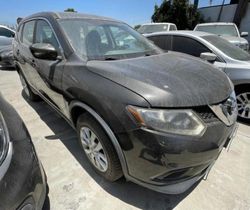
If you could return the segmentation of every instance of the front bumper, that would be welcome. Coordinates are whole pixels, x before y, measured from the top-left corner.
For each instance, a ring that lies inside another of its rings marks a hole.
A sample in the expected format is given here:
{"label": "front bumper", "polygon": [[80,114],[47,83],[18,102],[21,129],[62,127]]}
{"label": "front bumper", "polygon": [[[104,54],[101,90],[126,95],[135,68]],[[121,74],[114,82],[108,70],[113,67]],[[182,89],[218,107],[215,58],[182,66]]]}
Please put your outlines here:
{"label": "front bumper", "polygon": [[[193,137],[163,134],[143,129],[134,130],[127,133],[118,134],[120,142],[123,142],[124,153],[126,160],[129,174],[128,179],[153,190],[165,193],[174,194],[178,194],[184,192],[204,176],[217,159],[225,144],[229,139],[234,129],[234,125],[229,127],[225,126],[225,124],[218,120],[207,124],[207,129],[202,137]],[[129,143],[125,143],[127,139],[129,139]]]}
{"label": "front bumper", "polygon": [[10,164],[8,169],[3,177],[0,181],[0,210],[9,210],[16,209],[21,210],[25,206],[29,204],[34,208],[31,209],[42,209],[43,205],[46,195],[46,177],[40,162],[37,158],[35,151],[31,142],[27,139],[12,143],[13,151]]}

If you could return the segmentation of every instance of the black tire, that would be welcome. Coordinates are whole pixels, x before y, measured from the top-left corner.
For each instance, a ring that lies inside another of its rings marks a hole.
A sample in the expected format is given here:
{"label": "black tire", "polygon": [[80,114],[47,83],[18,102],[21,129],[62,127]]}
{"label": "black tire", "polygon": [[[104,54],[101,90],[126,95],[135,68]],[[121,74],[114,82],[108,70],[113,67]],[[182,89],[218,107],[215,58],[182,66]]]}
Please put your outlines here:
{"label": "black tire", "polygon": [[[241,123],[242,122],[249,124],[250,122],[250,89],[246,87],[242,88],[241,88],[237,90],[236,89],[236,94],[238,109],[238,119]],[[246,109],[245,107],[245,114],[243,114],[242,103],[243,100],[246,104],[247,102],[242,95],[243,94],[245,93],[246,94],[248,99],[248,104]],[[248,114],[248,118],[247,116]]]}
{"label": "black tire", "polygon": [[40,101],[41,98],[36,94],[33,91],[30,87],[28,83],[27,82],[27,81],[21,72],[19,72],[19,76],[23,87],[23,91],[25,95],[25,97],[29,100],[34,102],[39,101]]}
{"label": "black tire", "polygon": [[[118,156],[114,147],[112,143],[106,133],[100,125],[90,114],[86,113],[84,113],[78,118],[77,123],[77,129],[78,139],[82,149],[83,149],[84,153],[92,167],[96,172],[102,176],[107,180],[112,182],[117,180],[122,177],[123,173],[122,172],[121,165]],[[96,136],[101,144],[107,158],[107,162],[108,164],[107,169],[105,172],[101,171],[91,162],[89,158],[85,152],[83,145],[81,141],[80,133],[82,127],[86,127],[93,131]]]}

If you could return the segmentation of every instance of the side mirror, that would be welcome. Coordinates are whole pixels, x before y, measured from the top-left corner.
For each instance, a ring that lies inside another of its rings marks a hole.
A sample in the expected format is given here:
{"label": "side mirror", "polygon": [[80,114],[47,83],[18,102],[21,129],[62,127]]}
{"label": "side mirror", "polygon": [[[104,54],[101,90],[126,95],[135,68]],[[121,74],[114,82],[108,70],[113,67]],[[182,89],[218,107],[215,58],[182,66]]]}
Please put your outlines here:
{"label": "side mirror", "polygon": [[248,32],[242,32],[241,35],[241,37],[247,37],[248,36]]}
{"label": "side mirror", "polygon": [[217,56],[213,53],[207,52],[202,53],[200,54],[200,58],[206,61],[210,62],[214,62],[216,60]]}
{"label": "side mirror", "polygon": [[30,48],[31,52],[35,58],[47,60],[57,60],[58,56],[57,49],[56,51],[55,47],[48,43],[37,43],[30,46]]}

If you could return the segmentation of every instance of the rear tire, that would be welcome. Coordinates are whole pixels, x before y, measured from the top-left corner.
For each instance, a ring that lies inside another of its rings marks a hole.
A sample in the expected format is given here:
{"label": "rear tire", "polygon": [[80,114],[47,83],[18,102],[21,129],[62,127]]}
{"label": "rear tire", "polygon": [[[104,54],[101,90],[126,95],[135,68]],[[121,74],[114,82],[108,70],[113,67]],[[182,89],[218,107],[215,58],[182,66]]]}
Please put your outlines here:
{"label": "rear tire", "polygon": [[122,172],[121,165],[118,156],[114,147],[108,136],[98,122],[88,113],[84,113],[78,118],[77,125],[77,129],[78,139],[81,146],[89,162],[95,171],[109,181],[113,182],[122,177],[123,173]]}
{"label": "rear tire", "polygon": [[250,90],[247,88],[242,88],[238,90],[236,90],[236,94],[238,110],[238,120],[242,122],[250,123]]}
{"label": "rear tire", "polygon": [[28,84],[25,78],[21,72],[19,72],[19,75],[23,89],[24,92],[26,97],[31,101],[36,102],[34,101],[39,101],[40,99],[40,97],[32,91],[32,90]]}

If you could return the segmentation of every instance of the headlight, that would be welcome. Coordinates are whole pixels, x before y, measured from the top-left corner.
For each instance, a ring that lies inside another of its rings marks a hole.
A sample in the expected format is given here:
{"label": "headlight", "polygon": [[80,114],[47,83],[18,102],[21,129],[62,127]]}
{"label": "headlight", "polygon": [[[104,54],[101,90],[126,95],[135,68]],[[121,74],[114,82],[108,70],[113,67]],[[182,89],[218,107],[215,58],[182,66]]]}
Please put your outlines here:
{"label": "headlight", "polygon": [[205,131],[206,127],[200,118],[191,110],[169,110],[153,109],[149,109],[141,108],[128,105],[127,109],[138,123],[143,127],[153,130],[167,133],[183,135],[196,136],[202,135]]}
{"label": "headlight", "polygon": [[8,150],[9,142],[9,136],[6,124],[2,115],[0,111],[0,166],[1,164],[5,158]]}

